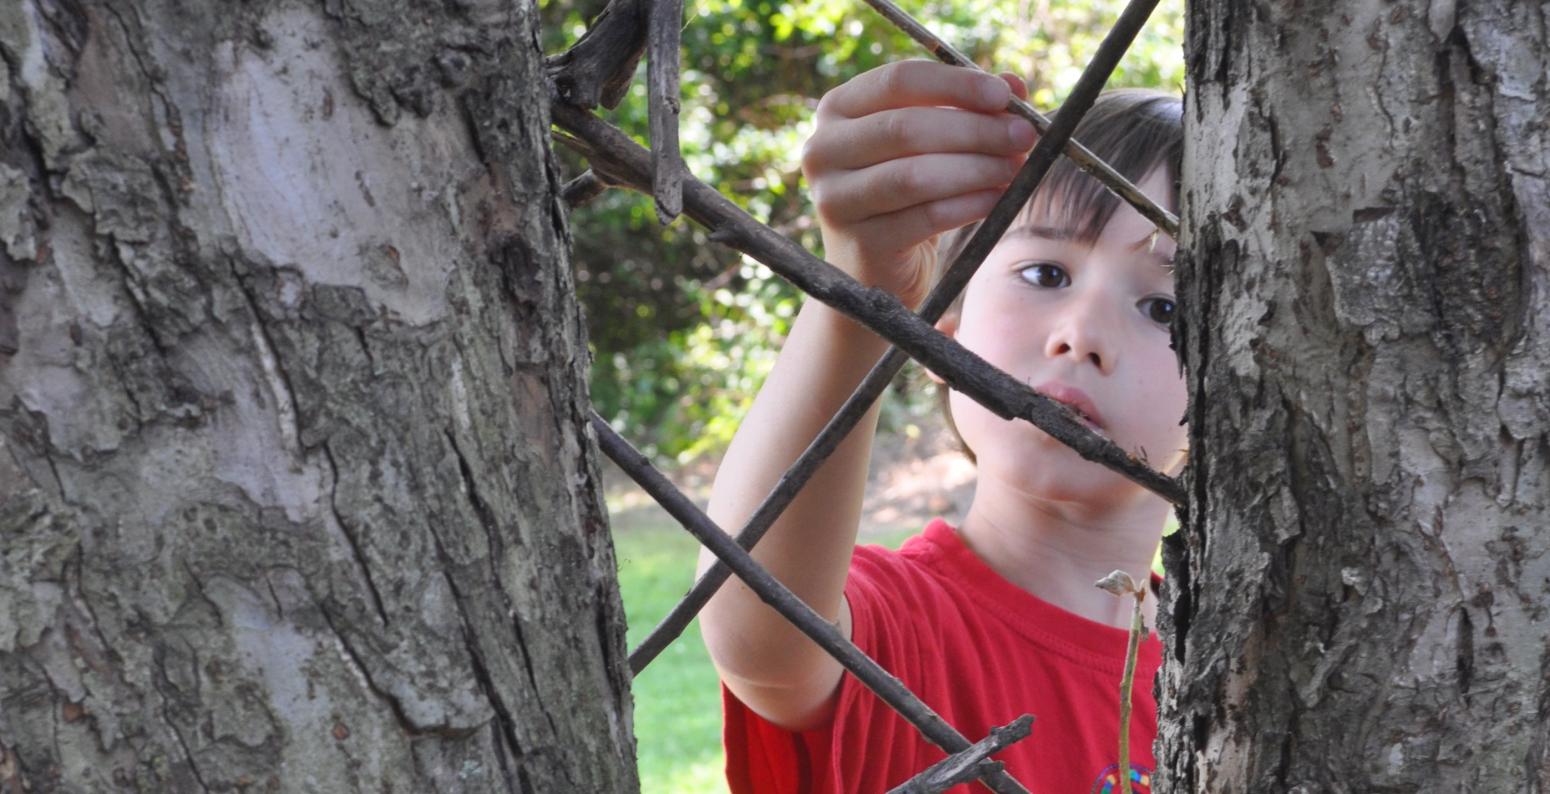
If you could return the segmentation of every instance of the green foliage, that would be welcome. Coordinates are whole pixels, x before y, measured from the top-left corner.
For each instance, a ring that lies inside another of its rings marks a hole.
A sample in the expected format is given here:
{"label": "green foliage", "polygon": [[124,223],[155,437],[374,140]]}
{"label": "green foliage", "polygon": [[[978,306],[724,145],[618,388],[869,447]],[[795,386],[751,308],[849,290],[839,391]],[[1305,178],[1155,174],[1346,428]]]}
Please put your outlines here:
{"label": "green foliage", "polygon": [[798,297],[757,262],[739,265],[736,278],[746,285],[740,290],[705,283],[689,285],[684,293],[698,299],[696,315],[704,320],[637,342],[632,349],[601,353],[594,364],[592,396],[601,413],[619,429],[636,431],[643,451],[686,462],[703,453],[725,447],[773,363],[780,343],[788,332],[798,306]]}
{"label": "green foliage", "polygon": [[[586,310],[593,352],[593,398],[599,412],[652,452],[682,461],[724,447],[770,366],[800,298],[793,287],[708,240],[704,231],[684,220],[661,228],[649,198],[613,190],[572,215],[579,296]],[[688,0],[683,35],[681,145],[688,168],[758,218],[821,256],[823,251],[797,167],[801,143],[811,133],[813,110],[823,92],[864,71],[893,60],[923,57],[923,50],[857,0]],[[934,0],[903,5],[986,69],[1019,73],[1029,80],[1035,105],[1051,109],[1069,90],[1124,4],[1118,0]],[[1182,88],[1182,0],[1165,0],[1111,81],[1111,85]],[[546,52],[558,52],[581,36],[588,18],[602,10],[603,0],[573,4],[541,2]],[[648,126],[644,79],[638,79],[625,101],[606,116],[645,144]],[[891,390],[889,399],[923,399],[924,389]],[[585,167],[564,152],[569,174]]]}

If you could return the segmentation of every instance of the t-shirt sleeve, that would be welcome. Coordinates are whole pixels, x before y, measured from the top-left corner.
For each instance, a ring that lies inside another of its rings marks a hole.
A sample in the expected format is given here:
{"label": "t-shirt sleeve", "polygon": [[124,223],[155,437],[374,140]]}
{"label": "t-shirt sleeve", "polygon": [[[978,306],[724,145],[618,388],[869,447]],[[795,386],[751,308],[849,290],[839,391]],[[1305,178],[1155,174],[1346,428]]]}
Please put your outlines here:
{"label": "t-shirt sleeve", "polygon": [[[732,794],[773,794],[884,791],[946,755],[925,741],[911,725],[848,672],[843,675],[830,722],[805,732],[792,732],[764,720],[723,687],[724,731],[728,781]],[[919,688],[932,682],[919,678],[923,643],[930,642],[930,583],[895,553],[876,547],[857,547],[845,591],[852,618],[852,642],[920,696],[931,698]]]}

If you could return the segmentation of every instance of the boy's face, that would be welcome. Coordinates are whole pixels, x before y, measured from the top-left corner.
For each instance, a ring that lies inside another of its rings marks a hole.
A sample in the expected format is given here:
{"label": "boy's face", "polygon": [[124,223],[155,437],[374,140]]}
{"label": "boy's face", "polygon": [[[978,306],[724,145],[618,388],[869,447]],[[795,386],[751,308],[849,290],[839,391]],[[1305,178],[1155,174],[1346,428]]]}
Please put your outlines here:
{"label": "boy's face", "polygon": [[[1170,346],[1169,320],[1174,307],[1173,277],[1167,267],[1175,252],[1175,241],[1160,233],[1132,208],[1123,204],[1091,245],[1075,240],[1036,217],[1015,224],[988,257],[965,290],[960,314],[939,323],[941,329],[994,365],[1064,403],[1087,401],[1099,432],[1159,470],[1170,472],[1181,465],[1187,430],[1179,424],[1186,406],[1186,388]],[[1143,496],[1140,488],[1103,467],[1084,461],[1073,451],[1027,422],[1002,420],[967,397],[953,391],[949,404],[958,431],[975,455],[982,484],[988,477],[1036,498],[1099,504]],[[1164,171],[1157,169],[1137,185],[1150,197],[1165,202],[1169,191]]]}

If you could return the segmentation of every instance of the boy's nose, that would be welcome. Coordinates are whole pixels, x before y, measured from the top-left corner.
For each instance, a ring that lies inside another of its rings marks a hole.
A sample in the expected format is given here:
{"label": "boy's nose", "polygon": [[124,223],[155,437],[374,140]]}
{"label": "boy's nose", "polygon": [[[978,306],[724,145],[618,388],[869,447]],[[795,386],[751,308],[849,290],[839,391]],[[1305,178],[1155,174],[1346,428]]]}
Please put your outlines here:
{"label": "boy's nose", "polygon": [[1105,332],[1106,324],[1114,322],[1113,318],[1103,316],[1104,312],[1090,300],[1076,300],[1059,315],[1046,343],[1046,355],[1052,358],[1069,358],[1075,363],[1091,363],[1104,375],[1110,374],[1115,363],[1116,355],[1110,342],[1112,334]]}

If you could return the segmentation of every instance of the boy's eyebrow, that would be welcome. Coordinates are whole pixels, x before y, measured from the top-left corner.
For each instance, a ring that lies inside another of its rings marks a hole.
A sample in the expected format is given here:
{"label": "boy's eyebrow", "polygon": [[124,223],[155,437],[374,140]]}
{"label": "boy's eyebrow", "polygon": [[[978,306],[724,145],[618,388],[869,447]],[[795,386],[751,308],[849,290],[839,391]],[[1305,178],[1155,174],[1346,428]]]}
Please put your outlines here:
{"label": "boy's eyebrow", "polygon": [[[1014,225],[1004,233],[1003,238],[1035,238],[1058,242],[1079,242],[1078,237],[1070,228],[1062,226],[1049,226],[1027,223]],[[1155,243],[1160,233],[1155,230],[1152,234],[1147,235],[1128,247],[1129,251],[1143,254],[1147,258],[1154,260],[1162,268],[1171,270],[1173,266],[1173,258],[1156,251]]]}
{"label": "boy's eyebrow", "polygon": [[1034,237],[1052,241],[1067,242],[1076,240],[1077,236],[1070,228],[1062,227],[1046,226],[1028,223],[1016,224],[1004,233],[1003,238]]}

